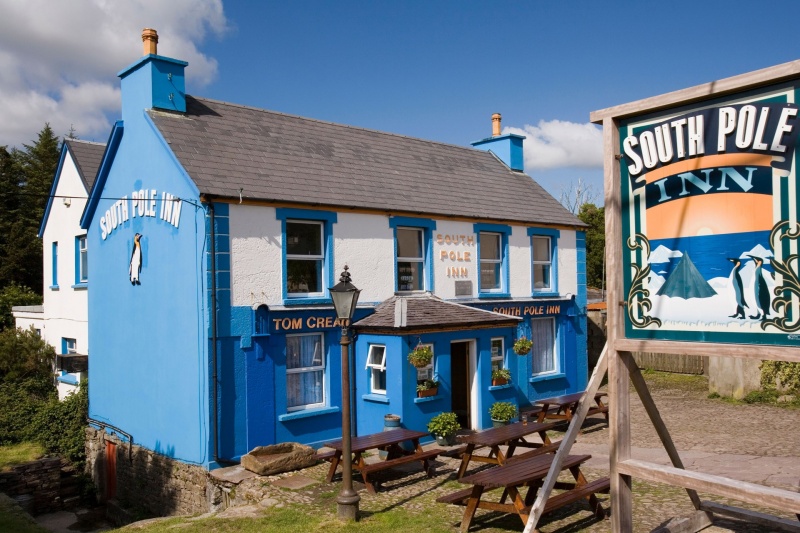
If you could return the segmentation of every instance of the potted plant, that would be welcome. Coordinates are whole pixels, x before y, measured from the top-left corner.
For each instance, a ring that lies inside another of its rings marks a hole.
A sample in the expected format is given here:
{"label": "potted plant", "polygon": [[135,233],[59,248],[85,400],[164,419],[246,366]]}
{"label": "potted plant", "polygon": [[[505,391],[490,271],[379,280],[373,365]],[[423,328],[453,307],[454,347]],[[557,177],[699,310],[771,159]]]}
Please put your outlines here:
{"label": "potted plant", "polygon": [[425,397],[434,396],[438,393],[438,389],[439,383],[431,379],[426,379],[419,382],[416,387],[417,393],[419,398]]}
{"label": "potted plant", "polygon": [[419,345],[408,354],[408,361],[414,366],[418,368],[423,368],[429,365],[432,361],[433,353],[430,346]]}
{"label": "potted plant", "polygon": [[529,353],[532,348],[533,342],[524,336],[523,336],[516,340],[513,346],[513,349],[516,354],[523,356]]}
{"label": "potted plant", "polygon": [[511,374],[509,370],[505,368],[499,368],[497,369],[493,369],[491,374],[492,384],[494,386],[506,385],[511,378]]}
{"label": "potted plant", "polygon": [[457,431],[461,428],[455,413],[451,412],[442,412],[431,419],[427,426],[428,432],[435,437],[438,445],[443,446],[451,446],[455,444],[455,439]]}
{"label": "potted plant", "polygon": [[501,401],[493,403],[490,407],[489,412],[494,427],[508,424],[510,420],[517,416],[517,408],[515,404],[507,401]]}

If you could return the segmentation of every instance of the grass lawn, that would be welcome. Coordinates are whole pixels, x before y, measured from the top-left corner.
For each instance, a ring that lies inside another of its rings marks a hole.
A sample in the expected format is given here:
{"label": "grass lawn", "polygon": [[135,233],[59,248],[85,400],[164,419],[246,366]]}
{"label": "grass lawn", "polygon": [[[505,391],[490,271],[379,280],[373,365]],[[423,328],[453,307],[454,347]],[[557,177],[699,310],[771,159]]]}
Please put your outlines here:
{"label": "grass lawn", "polygon": [[37,525],[29,515],[21,510],[14,502],[13,500],[4,494],[0,493],[0,531],[7,533],[42,533],[47,531]]}
{"label": "grass lawn", "polygon": [[5,471],[16,465],[23,464],[27,462],[33,461],[44,456],[44,450],[42,446],[35,443],[26,442],[14,445],[0,446],[0,471]]}

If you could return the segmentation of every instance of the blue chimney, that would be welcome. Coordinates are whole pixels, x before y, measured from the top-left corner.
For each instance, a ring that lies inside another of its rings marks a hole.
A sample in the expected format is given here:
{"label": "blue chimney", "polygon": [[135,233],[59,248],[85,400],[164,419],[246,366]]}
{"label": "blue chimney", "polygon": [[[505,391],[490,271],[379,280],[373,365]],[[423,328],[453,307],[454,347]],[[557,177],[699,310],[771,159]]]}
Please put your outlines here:
{"label": "blue chimney", "polygon": [[470,143],[472,146],[478,149],[492,152],[511,169],[517,171],[524,171],[523,144],[524,136],[513,134],[501,135],[501,116],[498,112],[492,115],[493,131],[492,137]]}
{"label": "blue chimney", "polygon": [[[157,55],[157,48],[158,36],[156,30],[145,28],[142,33],[142,38],[144,45],[144,57],[122,71],[117,75],[121,78],[122,98],[122,111],[123,121],[134,116],[140,116],[143,109],[155,108],[172,111],[186,112],[184,69],[189,63],[182,61]],[[128,115],[133,112],[137,115]]]}

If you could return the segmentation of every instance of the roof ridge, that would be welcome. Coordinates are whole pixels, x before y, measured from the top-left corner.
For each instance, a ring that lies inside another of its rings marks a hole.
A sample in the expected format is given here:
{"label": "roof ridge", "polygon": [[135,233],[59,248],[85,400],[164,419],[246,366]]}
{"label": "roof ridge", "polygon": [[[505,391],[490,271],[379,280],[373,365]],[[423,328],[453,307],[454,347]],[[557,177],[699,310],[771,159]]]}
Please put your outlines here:
{"label": "roof ridge", "polygon": [[400,138],[431,144],[450,147],[476,154],[490,153],[494,155],[492,152],[478,149],[472,147],[438,141],[374,129],[335,122],[262,108],[196,96],[187,94],[186,96],[198,100],[210,102],[254,111],[258,111],[311,122],[345,128],[354,130]]}
{"label": "roof ridge", "polygon": [[87,144],[106,146],[106,142],[90,141],[81,139],[69,138],[70,139],[66,139],[63,141],[70,143],[75,142]]}

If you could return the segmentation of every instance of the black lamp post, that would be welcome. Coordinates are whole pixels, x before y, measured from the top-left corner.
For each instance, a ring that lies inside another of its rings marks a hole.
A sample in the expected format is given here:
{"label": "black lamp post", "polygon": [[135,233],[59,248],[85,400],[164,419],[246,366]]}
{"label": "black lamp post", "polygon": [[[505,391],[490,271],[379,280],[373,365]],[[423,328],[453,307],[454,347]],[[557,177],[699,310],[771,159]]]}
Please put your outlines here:
{"label": "black lamp post", "polygon": [[351,277],[346,264],[337,285],[329,289],[337,317],[342,326],[341,337],[342,409],[342,470],[343,480],[342,489],[337,497],[338,515],[342,519],[354,521],[358,519],[358,511],[360,496],[353,488],[352,475],[350,395],[349,348],[351,341],[349,335],[348,328],[356,307],[360,292],[351,282]]}

